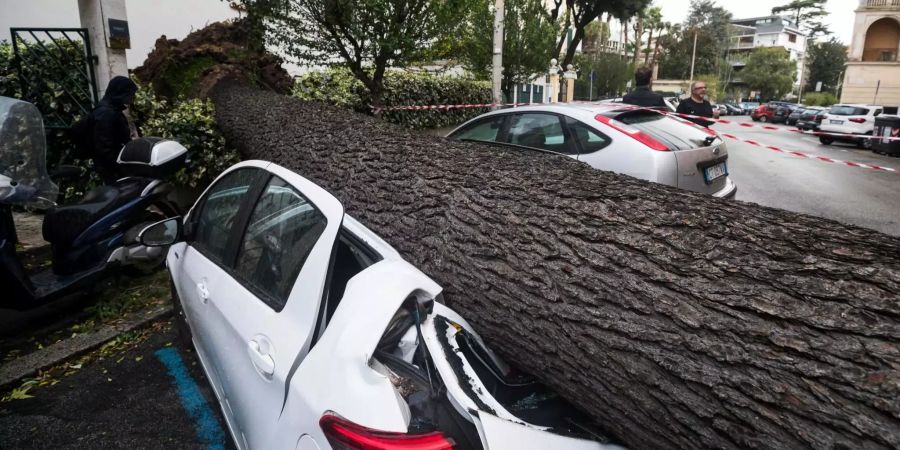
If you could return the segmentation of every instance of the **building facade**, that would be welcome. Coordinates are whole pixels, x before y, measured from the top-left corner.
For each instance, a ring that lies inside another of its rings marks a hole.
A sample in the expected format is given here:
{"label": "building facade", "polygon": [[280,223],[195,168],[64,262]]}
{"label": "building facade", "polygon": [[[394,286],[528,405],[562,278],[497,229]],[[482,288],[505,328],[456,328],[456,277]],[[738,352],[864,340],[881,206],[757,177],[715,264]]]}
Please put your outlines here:
{"label": "building facade", "polygon": [[754,49],[764,47],[776,47],[783,48],[788,54],[790,59],[796,63],[795,91],[799,88],[804,72],[807,38],[797,27],[791,18],[775,15],[736,20],[732,21],[734,31],[726,58],[732,67],[732,74],[730,78],[730,85],[739,88],[745,85],[741,79],[740,74],[750,54]]}
{"label": "building facade", "polygon": [[857,103],[896,106],[900,105],[900,63],[897,58],[900,51],[900,0],[859,0],[859,5],[855,13],[854,30],[848,54],[848,60],[842,85],[841,103]]}

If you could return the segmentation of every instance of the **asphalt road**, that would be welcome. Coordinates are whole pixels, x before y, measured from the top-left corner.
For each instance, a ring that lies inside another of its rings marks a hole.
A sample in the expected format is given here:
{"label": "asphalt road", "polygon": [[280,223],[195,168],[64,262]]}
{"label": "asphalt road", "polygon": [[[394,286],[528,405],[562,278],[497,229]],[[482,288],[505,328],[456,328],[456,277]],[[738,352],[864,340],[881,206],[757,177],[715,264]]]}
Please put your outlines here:
{"label": "asphalt road", "polygon": [[229,449],[234,448],[214,396],[193,353],[179,350],[175,347],[176,334],[170,326],[165,326],[137,346],[85,364],[71,375],[60,379],[59,384],[34,388],[28,392],[31,398],[0,403],[0,449]]}
{"label": "asphalt road", "polygon": [[[726,138],[729,154],[729,173],[738,186],[737,199],[825,218],[876,230],[900,237],[900,172],[888,172],[848,166],[790,155],[732,140]],[[839,160],[856,162],[900,169],[900,158],[886,156],[857,148],[854,144],[836,143],[828,146],[820,144],[817,137],[781,131],[774,131],[730,125],[717,124],[712,127],[721,133],[729,133],[741,138],[755,140],[762,144]],[[740,122],[752,122],[748,116],[729,116],[723,118]],[[793,128],[779,123],[778,128]]]}

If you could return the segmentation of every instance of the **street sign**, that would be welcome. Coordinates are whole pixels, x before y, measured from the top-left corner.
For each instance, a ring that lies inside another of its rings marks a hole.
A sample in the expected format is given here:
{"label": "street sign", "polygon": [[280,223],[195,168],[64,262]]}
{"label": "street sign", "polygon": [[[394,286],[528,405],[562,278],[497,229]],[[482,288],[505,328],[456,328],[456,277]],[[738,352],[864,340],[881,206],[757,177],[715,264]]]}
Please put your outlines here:
{"label": "street sign", "polygon": [[822,86],[822,82],[820,81],[819,80],[816,84],[815,91],[817,92],[821,92]]}

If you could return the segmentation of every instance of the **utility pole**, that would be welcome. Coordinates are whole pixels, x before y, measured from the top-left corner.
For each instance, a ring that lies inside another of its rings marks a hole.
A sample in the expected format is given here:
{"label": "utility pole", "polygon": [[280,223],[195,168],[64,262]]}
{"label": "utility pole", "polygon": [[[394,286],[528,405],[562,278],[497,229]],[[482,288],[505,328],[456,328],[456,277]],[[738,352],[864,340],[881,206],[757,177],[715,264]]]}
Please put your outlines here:
{"label": "utility pole", "polygon": [[492,93],[493,101],[496,106],[492,109],[498,109],[499,105],[503,103],[501,86],[502,70],[502,52],[504,32],[504,0],[495,0],[494,5],[495,9],[493,43],[492,72]]}
{"label": "utility pole", "polygon": [[696,52],[697,41],[698,33],[696,27],[694,30],[694,35],[692,55],[691,64],[690,74],[690,78],[689,82],[693,84],[694,78],[694,72]]}

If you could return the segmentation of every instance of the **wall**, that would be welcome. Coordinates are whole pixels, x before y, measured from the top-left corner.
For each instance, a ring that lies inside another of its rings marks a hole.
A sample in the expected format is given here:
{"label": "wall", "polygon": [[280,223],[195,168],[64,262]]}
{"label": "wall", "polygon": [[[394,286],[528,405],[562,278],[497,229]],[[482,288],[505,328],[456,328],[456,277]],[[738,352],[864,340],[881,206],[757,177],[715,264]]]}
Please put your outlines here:
{"label": "wall", "polygon": [[[855,103],[870,104],[874,101],[881,105],[894,106],[900,105],[900,63],[851,63],[847,65],[840,101],[844,103]],[[879,79],[881,82],[877,99],[875,97],[875,92]]]}

